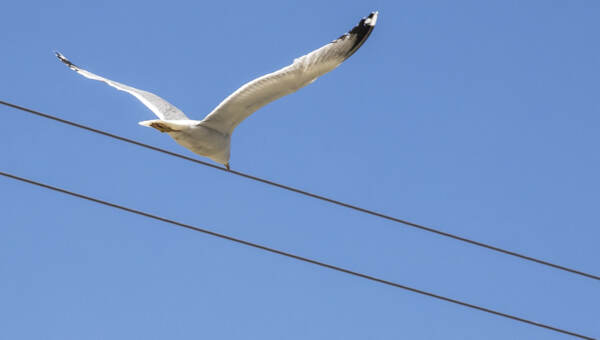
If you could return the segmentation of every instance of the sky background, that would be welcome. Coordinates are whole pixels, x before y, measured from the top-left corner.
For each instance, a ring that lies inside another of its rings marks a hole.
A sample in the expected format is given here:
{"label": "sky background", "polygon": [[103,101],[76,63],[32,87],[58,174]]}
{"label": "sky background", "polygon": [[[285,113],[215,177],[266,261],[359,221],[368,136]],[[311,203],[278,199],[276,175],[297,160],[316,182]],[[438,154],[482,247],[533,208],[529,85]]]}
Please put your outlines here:
{"label": "sky background", "polygon": [[[381,12],[377,26],[364,46],[341,66],[314,83],[261,109],[237,128],[232,139],[232,168],[483,242],[598,275],[600,271],[600,226],[598,220],[600,185],[600,103],[597,98],[600,73],[600,1],[215,1],[12,1],[3,3],[0,99],[197,158],[158,131],[136,125],[155,116],[132,96],[75,74],[59,62],[52,53],[56,49],[89,71],[161,95],[194,119],[200,119],[243,83],[289,64],[292,60],[340,36],[373,10]],[[563,335],[257,250],[0,177],[0,339],[568,339]],[[298,195],[41,118],[3,106],[0,170],[445,296],[600,338],[600,287],[597,281],[545,267]]]}

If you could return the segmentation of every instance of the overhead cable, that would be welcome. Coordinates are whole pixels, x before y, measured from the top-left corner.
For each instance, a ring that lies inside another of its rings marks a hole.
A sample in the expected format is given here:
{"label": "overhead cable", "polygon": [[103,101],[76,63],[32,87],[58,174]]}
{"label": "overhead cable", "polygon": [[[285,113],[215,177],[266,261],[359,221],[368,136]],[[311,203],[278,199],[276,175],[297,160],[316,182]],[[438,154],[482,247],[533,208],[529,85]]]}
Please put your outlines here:
{"label": "overhead cable", "polygon": [[340,272],[390,286],[410,291],[419,294],[495,315],[528,324],[538,327],[584,339],[594,340],[592,337],[587,336],[552,326],[533,321],[512,315],[447,297],[407,286],[398,283],[326,263],[280,250],[215,232],[188,224],[169,219],[142,211],[74,192],[4,172],[0,171],[0,175],[15,180],[27,183],[89,201],[99,204],[142,216],[216,237],[272,253]]}
{"label": "overhead cable", "polygon": [[38,111],[0,100],[0,104],[4,105],[48,119],[72,126],[145,148],[222,171],[276,187],[337,205],[394,222],[399,223],[422,230],[483,248],[528,261],[533,262],[556,269],[600,281],[600,276],[584,272],[519,253],[450,233],[430,227],[415,223],[378,212],[316,194],[242,172],[234,170],[228,170],[222,167],[200,160],[153,146],[144,143],[90,127]]}

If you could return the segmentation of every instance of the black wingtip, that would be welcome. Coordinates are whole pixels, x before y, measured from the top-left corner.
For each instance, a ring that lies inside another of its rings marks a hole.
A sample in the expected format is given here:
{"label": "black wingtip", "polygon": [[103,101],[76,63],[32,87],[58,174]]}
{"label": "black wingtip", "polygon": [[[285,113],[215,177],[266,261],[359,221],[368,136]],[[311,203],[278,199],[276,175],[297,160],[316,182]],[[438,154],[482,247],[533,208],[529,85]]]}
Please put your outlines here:
{"label": "black wingtip", "polygon": [[347,33],[339,38],[343,38],[345,36],[355,36],[355,41],[353,45],[347,53],[345,58],[348,58],[358,50],[367,39],[373,30],[376,24],[378,16],[378,11],[374,11],[369,14],[366,18],[362,18],[358,24]]}
{"label": "black wingtip", "polygon": [[55,54],[58,59],[65,64],[70,68],[74,70],[76,70],[79,68],[75,65],[63,55],[59,52],[58,51],[54,51]]}
{"label": "black wingtip", "polygon": [[366,19],[365,17],[365,23],[368,25],[375,26],[376,24],[377,19],[378,15],[378,11],[372,11]]}
{"label": "black wingtip", "polygon": [[67,60],[68,61],[60,52],[56,51],[54,51],[54,52],[56,56],[59,60],[63,61]]}

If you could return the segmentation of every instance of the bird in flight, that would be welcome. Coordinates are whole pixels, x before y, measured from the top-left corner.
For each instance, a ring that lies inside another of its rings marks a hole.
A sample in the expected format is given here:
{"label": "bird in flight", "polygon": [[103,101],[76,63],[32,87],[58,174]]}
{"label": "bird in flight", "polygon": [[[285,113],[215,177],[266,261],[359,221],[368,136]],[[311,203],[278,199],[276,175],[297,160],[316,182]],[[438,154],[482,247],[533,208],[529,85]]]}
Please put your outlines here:
{"label": "bird in flight", "polygon": [[376,24],[378,12],[372,12],[348,32],[332,42],[297,59],[290,65],[248,82],[230,95],[202,120],[190,120],[182,111],[157,95],[110,80],[87,71],[75,65],[59,52],[55,52],[58,59],[70,68],[86,78],[101,81],[117,89],[133,95],[151,110],[159,119],[138,122],[141,125],[151,127],[168,134],[178,143],[195,153],[209,158],[229,169],[231,135],[238,124],[264,105],[293,92],[313,82],[320,76],[334,69],[353,54],[366,41]]}

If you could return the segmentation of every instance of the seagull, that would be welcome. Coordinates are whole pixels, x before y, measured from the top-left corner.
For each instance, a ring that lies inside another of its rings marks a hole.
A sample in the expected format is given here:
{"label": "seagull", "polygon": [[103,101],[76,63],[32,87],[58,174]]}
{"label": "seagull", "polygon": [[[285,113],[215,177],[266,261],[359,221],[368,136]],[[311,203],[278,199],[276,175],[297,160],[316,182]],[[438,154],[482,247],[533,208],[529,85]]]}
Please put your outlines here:
{"label": "seagull", "polygon": [[334,69],[358,50],[370,35],[377,21],[378,12],[374,11],[364,18],[348,32],[331,42],[295,60],[290,65],[246,83],[230,95],[202,120],[190,120],[181,110],[155,94],[102,77],[78,67],[59,52],[55,52],[56,56],[72,70],[89,79],[101,81],[117,89],[133,95],[153,112],[159,119],[138,122],[143,126],[151,127],[161,132],[169,134],[176,142],[193,152],[223,165],[229,170],[231,138],[234,129],[245,119],[260,108],[277,99],[292,93],[313,82],[319,77]]}

